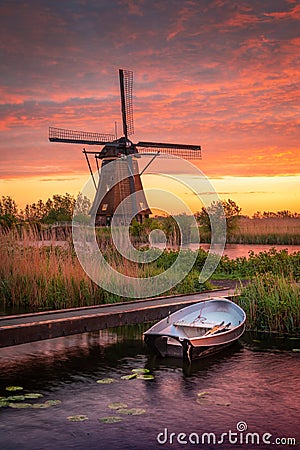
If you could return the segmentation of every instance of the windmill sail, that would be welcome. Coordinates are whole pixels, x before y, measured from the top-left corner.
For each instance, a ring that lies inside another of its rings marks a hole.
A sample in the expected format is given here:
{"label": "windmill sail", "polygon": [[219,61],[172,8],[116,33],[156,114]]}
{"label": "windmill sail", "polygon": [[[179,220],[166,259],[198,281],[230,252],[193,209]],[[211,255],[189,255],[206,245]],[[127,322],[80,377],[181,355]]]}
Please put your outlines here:
{"label": "windmill sail", "polygon": [[87,145],[104,145],[113,140],[115,136],[111,134],[107,134],[91,132],[77,131],[53,127],[49,127],[49,140],[52,142],[56,142],[75,143]]}
{"label": "windmill sail", "polygon": [[121,98],[121,106],[123,126],[123,130],[125,138],[127,139],[127,137],[134,134],[133,113],[132,88],[133,90],[133,73],[134,72],[122,69],[119,69],[120,88]]}
{"label": "windmill sail", "polygon": [[145,153],[143,149],[145,149],[147,154],[155,153],[159,152],[159,154],[175,156],[190,160],[194,160],[201,159],[201,146],[197,145],[167,143],[149,142],[144,141],[136,143],[136,147],[140,147],[139,152],[141,155]]}

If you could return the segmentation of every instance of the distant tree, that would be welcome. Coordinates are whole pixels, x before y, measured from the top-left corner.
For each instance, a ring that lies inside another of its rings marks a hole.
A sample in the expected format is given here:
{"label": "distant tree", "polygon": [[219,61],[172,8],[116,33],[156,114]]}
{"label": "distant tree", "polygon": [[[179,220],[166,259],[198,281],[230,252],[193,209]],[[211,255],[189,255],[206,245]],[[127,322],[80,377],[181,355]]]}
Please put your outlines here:
{"label": "distant tree", "polygon": [[134,239],[135,237],[135,241],[142,242],[148,242],[149,236],[152,230],[162,229],[161,225],[159,221],[153,218],[146,218],[143,223],[138,222],[134,217],[130,226],[130,234]]}
{"label": "distant tree", "polygon": [[52,198],[48,198],[46,202],[40,200],[36,203],[26,204],[25,208],[22,212],[24,219],[33,222],[41,222],[49,224],[57,222],[71,221],[72,219],[73,211],[75,203],[75,200],[73,196],[67,193],[65,195],[55,194]]}
{"label": "distant tree", "polygon": [[47,210],[46,206],[42,200],[38,200],[38,203],[26,204],[24,211],[22,211],[22,214],[25,220],[27,220],[31,222],[35,222],[42,221],[46,214],[47,214]]}
{"label": "distant tree", "polygon": [[225,219],[226,223],[227,236],[229,236],[237,229],[238,225],[238,219],[240,215],[241,209],[233,200],[229,199],[212,203],[208,208],[202,207],[201,211],[195,214],[197,220],[205,232],[211,232],[211,224],[210,217],[216,219],[216,223],[218,220]]}
{"label": "distant tree", "polygon": [[191,232],[192,226],[194,223],[194,217],[185,213],[184,213],[174,216],[175,221],[177,222],[181,229],[181,240],[183,244],[187,244],[191,242]]}
{"label": "distant tree", "polygon": [[142,243],[145,237],[145,233],[144,226],[134,218],[131,223],[130,228],[130,235],[135,238],[139,240]]}
{"label": "distant tree", "polygon": [[18,212],[18,210],[16,202],[9,196],[2,196],[0,199],[0,215],[8,215],[17,216]]}
{"label": "distant tree", "polygon": [[88,216],[91,208],[92,204],[91,200],[86,196],[83,196],[82,193],[79,193],[76,200],[76,206],[75,204],[76,210],[74,213],[77,216]]}
{"label": "distant tree", "polygon": [[167,216],[162,219],[161,226],[165,234],[167,242],[170,244],[174,244],[178,243],[178,230],[179,232],[176,222],[172,216]]}
{"label": "distant tree", "polygon": [[72,219],[75,202],[75,197],[67,193],[64,195],[57,194],[53,195],[52,199],[48,199],[46,203],[46,213],[42,220],[44,222],[49,224],[57,222],[62,222],[71,221]]}
{"label": "distant tree", "polygon": [[300,214],[296,213],[297,212],[292,212],[288,210],[283,210],[275,212],[269,211],[262,211],[264,212],[258,211],[253,214],[253,218],[256,219],[260,219],[279,218],[300,218]]}
{"label": "distant tree", "polygon": [[0,199],[0,226],[3,228],[11,228],[18,220],[18,210],[16,202],[9,196],[2,196]]}

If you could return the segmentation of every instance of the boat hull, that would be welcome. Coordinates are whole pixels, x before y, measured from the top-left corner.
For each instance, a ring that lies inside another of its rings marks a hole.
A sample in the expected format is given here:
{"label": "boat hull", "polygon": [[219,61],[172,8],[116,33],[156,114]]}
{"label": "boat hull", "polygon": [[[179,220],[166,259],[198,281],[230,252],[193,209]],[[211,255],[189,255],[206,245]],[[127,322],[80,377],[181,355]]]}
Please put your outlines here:
{"label": "boat hull", "polygon": [[[156,324],[144,333],[144,339],[150,349],[158,354],[162,357],[176,357],[190,360],[204,357],[220,351],[236,342],[244,334],[246,316],[244,311],[234,303],[226,299],[215,298],[182,309],[170,315]],[[222,323],[229,321],[226,327],[217,325],[222,319]]]}

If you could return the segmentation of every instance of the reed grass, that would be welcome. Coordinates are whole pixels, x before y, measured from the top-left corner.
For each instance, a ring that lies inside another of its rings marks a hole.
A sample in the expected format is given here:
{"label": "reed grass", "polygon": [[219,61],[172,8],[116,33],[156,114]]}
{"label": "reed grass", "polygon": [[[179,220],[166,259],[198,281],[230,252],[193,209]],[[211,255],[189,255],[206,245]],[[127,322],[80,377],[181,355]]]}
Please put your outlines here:
{"label": "reed grass", "polygon": [[[0,305],[4,309],[8,307],[26,308],[31,311],[66,308],[124,301],[125,299],[106,291],[91,281],[82,268],[74,251],[71,241],[66,241],[63,246],[58,246],[56,240],[39,241],[41,235],[34,229],[27,229],[21,233],[13,230],[6,232],[0,231]],[[288,279],[300,280],[300,251],[289,254],[287,250],[278,251],[274,248],[266,252],[262,252],[258,254],[250,253],[248,258],[243,257],[232,260],[226,256],[222,257],[213,278],[249,278],[262,274],[271,274]],[[178,252],[174,250],[166,251],[154,262],[150,264],[137,264],[123,258],[113,247],[106,234],[99,242],[100,249],[113,268],[126,275],[137,278],[154,276],[170,268],[178,256]],[[183,281],[166,293],[171,294],[194,292],[211,288],[211,283],[199,284],[198,277],[207,257],[207,252],[199,250],[194,268]]]}
{"label": "reed grass", "polygon": [[[74,251],[71,241],[66,241],[63,246],[57,245],[57,241],[53,240],[40,241],[40,234],[33,229],[23,231],[21,235],[13,229],[8,232],[0,231],[0,304],[4,310],[11,307],[23,308],[33,311],[44,309],[54,309],[67,308],[125,301],[126,299],[108,292],[97,285],[89,278],[82,268]],[[139,278],[153,276],[164,271],[164,266],[156,262],[152,264],[138,264],[121,257],[106,239],[100,239],[99,244],[101,251],[114,269],[126,275]],[[192,271],[183,281],[166,293],[169,294],[182,293],[200,291],[210,287],[210,283],[200,284],[196,273]]]}
{"label": "reed grass", "polygon": [[243,308],[247,315],[247,327],[252,330],[285,333],[295,333],[300,331],[300,287],[291,277],[287,278],[281,275],[276,275],[268,273],[254,277],[249,284],[243,288],[237,302]]}
{"label": "reed grass", "polygon": [[237,227],[232,234],[228,236],[228,242],[231,243],[251,244],[290,245],[296,245],[300,244],[300,218],[247,218],[241,217],[238,221]]}
{"label": "reed grass", "polygon": [[[227,234],[227,243],[244,244],[256,244],[279,245],[300,245],[300,218],[280,218],[276,217],[268,218],[258,218],[240,217],[236,223],[236,227]],[[200,226],[199,230],[202,243],[209,243],[211,239],[209,231],[208,232]]]}
{"label": "reed grass", "polygon": [[63,247],[57,246],[55,241],[46,241],[47,245],[37,245],[38,241],[35,239],[34,230],[24,234],[21,239],[14,232],[0,233],[0,250],[1,254],[0,271],[0,299],[4,306],[16,306],[29,307],[34,309],[63,308],[74,307],[106,302],[106,294],[101,288],[95,287],[82,269],[69,243]]}

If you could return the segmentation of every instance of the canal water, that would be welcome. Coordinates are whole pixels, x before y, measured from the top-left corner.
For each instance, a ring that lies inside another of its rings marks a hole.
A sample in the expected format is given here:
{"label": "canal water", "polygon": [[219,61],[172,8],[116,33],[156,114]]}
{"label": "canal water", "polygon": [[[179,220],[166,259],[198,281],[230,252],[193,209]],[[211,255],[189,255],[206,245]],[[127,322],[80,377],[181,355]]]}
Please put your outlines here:
{"label": "canal water", "polygon": [[[0,349],[0,397],[11,397],[9,404],[44,404],[44,407],[15,408],[8,406],[0,407],[0,450],[58,450],[62,449],[91,450],[146,450],[162,448],[173,449],[236,449],[299,448],[300,380],[300,339],[246,333],[241,342],[224,352],[188,365],[180,360],[170,359],[160,359],[150,353],[142,340],[142,332],[148,327],[141,325],[61,338],[8,348]],[[121,379],[132,373],[132,369],[147,369],[154,379]],[[32,393],[44,395],[39,398],[33,399],[21,397]],[[5,390],[9,386],[18,386],[24,389],[15,392]],[[84,421],[70,421],[77,416],[86,416]],[[293,446],[294,439],[299,442]]]}

